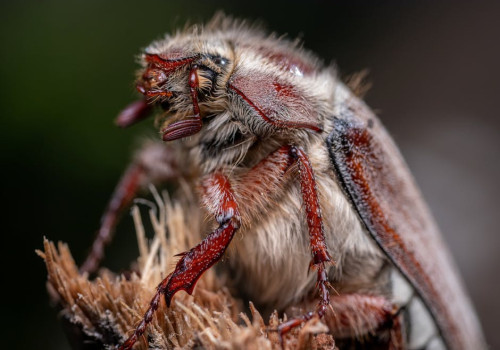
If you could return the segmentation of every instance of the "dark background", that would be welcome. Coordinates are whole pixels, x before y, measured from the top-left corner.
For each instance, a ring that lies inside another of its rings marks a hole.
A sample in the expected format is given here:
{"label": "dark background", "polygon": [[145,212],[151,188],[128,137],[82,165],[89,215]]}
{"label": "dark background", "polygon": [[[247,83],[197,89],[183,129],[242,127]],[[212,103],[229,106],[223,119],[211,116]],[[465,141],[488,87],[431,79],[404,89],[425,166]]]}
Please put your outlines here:
{"label": "dark background", "polygon": [[[210,18],[217,9],[249,19],[262,19],[272,31],[303,37],[307,46],[329,62],[335,60],[344,76],[367,67],[374,86],[367,96],[368,103],[377,110],[404,153],[451,247],[482,321],[491,349],[500,348],[500,336],[496,321],[500,314],[499,240],[497,227],[499,188],[500,121],[498,107],[500,85],[499,4],[480,2],[383,2],[369,6],[361,2],[348,3],[247,1],[237,2],[95,1],[67,2],[61,1],[23,1],[0,4],[0,130],[3,210],[2,279],[2,347],[24,349],[62,349],[68,346],[57,320],[57,312],[49,306],[45,285],[46,273],[42,261],[34,253],[34,248],[41,248],[43,236],[69,243],[77,261],[81,261],[97,227],[101,212],[134,147],[152,128],[148,122],[128,130],[114,128],[112,121],[118,110],[137,97],[133,87],[134,56],[152,40],[190,20],[196,22]],[[115,270],[123,269],[136,254],[135,239],[127,217],[105,263]]]}

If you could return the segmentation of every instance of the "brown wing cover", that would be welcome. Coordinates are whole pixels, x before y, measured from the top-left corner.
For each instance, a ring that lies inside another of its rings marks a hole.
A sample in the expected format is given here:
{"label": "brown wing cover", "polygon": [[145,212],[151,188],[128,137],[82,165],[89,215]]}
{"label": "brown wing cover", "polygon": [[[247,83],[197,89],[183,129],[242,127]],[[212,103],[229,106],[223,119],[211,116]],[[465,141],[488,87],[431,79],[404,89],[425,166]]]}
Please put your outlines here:
{"label": "brown wing cover", "polygon": [[381,248],[415,288],[431,312],[445,341],[450,349],[482,349],[486,348],[479,324],[463,287],[452,260],[438,230],[402,157],[389,135],[380,122],[364,103],[352,95],[348,95],[337,105],[333,125],[333,130],[327,139],[330,156],[340,181],[369,232]]}

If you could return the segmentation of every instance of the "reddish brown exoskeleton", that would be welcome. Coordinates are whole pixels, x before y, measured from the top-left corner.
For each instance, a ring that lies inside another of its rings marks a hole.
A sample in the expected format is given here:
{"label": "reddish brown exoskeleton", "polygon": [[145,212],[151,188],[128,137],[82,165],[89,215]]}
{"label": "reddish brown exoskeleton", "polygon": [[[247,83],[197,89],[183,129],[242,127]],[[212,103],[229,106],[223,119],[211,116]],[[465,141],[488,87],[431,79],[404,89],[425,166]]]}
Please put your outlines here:
{"label": "reddish brown exoskeleton", "polygon": [[[481,349],[485,347],[480,327],[438,231],[397,148],[373,112],[339,81],[333,69],[325,66],[313,55],[292,42],[267,35],[233,20],[218,18],[202,29],[195,27],[153,43],[141,56],[143,67],[138,77],[137,88],[144,98],[128,107],[117,119],[118,126],[128,126],[144,118],[156,109],[164,143],[149,144],[139,153],[119,184],[106,212],[91,253],[82,268],[83,272],[95,270],[120,214],[143,185],[181,179],[200,188],[200,200],[219,226],[190,251],[181,254],[175,269],[159,285],[141,323],[119,349],[130,349],[145,331],[163,295],[169,306],[175,293],[181,290],[191,293],[201,274],[219,261],[231,243],[236,255],[228,262],[238,274],[238,284],[252,300],[267,307],[281,310],[298,303],[305,305],[318,298],[310,312],[282,324],[278,330],[282,335],[312,317],[323,318],[338,345],[377,344],[378,348],[406,349]],[[242,239],[232,240],[237,232],[242,235]],[[332,285],[339,294],[329,294]]]}

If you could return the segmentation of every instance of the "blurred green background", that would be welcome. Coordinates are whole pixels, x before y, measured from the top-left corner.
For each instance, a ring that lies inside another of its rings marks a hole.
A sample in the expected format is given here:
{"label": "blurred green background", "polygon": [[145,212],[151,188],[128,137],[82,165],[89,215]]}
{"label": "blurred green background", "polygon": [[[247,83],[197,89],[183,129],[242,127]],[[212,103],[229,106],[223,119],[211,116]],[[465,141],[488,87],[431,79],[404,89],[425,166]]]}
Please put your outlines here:
{"label": "blurred green background", "polygon": [[[66,349],[68,345],[57,319],[57,312],[49,306],[45,285],[46,275],[43,263],[34,253],[34,248],[41,248],[43,236],[69,243],[77,262],[81,261],[91,241],[104,206],[132,151],[145,134],[154,135],[150,121],[124,131],[115,128],[112,121],[121,108],[137,97],[132,84],[135,70],[134,56],[151,41],[191,20],[197,22],[210,18],[216,10],[251,19],[261,19],[270,30],[303,38],[307,46],[329,62],[336,61],[343,76],[368,67],[374,85],[366,100],[379,114],[401,147],[451,247],[479,313],[492,349],[500,347],[500,333],[495,329],[500,309],[498,210],[500,166],[500,121],[498,107],[500,81],[499,6],[497,2],[456,2],[384,1],[369,5],[362,2],[275,2],[267,1],[235,2],[181,1],[58,1],[4,2],[0,4],[0,128],[2,176],[3,222],[3,347],[21,349]],[[104,264],[115,270],[124,269],[137,252],[130,219],[126,217]]]}

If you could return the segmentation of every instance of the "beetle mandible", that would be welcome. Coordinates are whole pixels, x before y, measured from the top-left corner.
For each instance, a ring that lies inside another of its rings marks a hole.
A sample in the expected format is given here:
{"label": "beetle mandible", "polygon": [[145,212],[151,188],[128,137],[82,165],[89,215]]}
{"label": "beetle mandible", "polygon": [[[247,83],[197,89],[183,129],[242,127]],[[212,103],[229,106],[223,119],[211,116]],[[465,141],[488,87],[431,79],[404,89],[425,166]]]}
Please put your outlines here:
{"label": "beetle mandible", "polygon": [[[164,142],[149,144],[139,151],[118,185],[103,217],[100,230],[81,271],[95,271],[120,215],[141,188],[150,183],[175,182],[181,178],[199,189],[201,202],[219,225],[190,251],[181,254],[174,271],[160,283],[142,320],[120,349],[130,349],[146,329],[163,295],[168,306],[175,293],[181,290],[191,293],[201,274],[219,261],[231,243],[236,256],[229,263],[238,273],[240,286],[253,301],[279,311],[305,300],[317,299],[309,312],[283,323],[278,330],[281,335],[312,317],[322,318],[339,344],[361,341],[366,345],[372,342],[394,349],[481,349],[485,347],[479,324],[437,228],[396,146],[374,113],[339,80],[333,68],[326,66],[298,43],[267,34],[236,20],[219,16],[204,27],[193,27],[151,44],[141,56],[142,67],[137,77],[137,90],[145,97],[126,108],[118,117],[117,124],[124,128],[154,113]],[[232,240],[237,232],[243,238]],[[332,286],[340,293],[330,293]]]}

